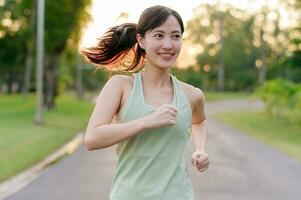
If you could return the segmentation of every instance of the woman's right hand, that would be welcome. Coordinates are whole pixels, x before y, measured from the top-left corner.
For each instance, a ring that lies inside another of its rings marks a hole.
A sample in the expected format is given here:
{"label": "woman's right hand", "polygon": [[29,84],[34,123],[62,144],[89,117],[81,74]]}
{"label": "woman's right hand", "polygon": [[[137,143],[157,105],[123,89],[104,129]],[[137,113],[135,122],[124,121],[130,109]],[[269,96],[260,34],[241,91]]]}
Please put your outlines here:
{"label": "woman's right hand", "polygon": [[149,115],[144,118],[145,122],[146,129],[157,128],[167,126],[171,126],[175,124],[176,122],[176,118],[177,110],[175,106],[168,104],[164,104],[157,108],[156,111]]}

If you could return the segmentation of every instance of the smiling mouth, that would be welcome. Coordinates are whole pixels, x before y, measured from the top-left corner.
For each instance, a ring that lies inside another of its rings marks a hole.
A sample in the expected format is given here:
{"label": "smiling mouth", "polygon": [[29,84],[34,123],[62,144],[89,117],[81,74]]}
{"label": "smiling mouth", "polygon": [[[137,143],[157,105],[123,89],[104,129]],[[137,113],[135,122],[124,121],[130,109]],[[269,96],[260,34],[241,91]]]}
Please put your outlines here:
{"label": "smiling mouth", "polygon": [[168,59],[174,56],[176,54],[172,53],[157,53],[162,57]]}

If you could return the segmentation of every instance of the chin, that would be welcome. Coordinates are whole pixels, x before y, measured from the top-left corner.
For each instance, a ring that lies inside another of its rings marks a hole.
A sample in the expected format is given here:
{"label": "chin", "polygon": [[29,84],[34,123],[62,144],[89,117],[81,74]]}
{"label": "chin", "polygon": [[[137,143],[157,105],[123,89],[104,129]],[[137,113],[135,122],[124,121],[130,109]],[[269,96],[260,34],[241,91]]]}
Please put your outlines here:
{"label": "chin", "polygon": [[175,63],[175,61],[171,61],[173,62],[161,62],[156,65],[159,66],[161,68],[167,69],[172,67]]}
{"label": "chin", "polygon": [[166,70],[172,68],[173,64],[167,64],[169,65],[163,64],[165,65],[160,64],[162,65],[158,65],[157,64],[158,68]]}

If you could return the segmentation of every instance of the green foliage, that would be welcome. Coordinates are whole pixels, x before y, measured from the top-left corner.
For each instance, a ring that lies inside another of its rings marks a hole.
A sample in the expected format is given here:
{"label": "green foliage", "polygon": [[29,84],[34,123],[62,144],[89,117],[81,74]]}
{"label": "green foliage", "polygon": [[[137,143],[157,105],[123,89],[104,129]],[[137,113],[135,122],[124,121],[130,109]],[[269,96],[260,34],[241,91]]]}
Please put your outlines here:
{"label": "green foliage", "polygon": [[[0,82],[1,87],[3,84],[8,85],[17,82],[20,87],[24,84],[23,80],[26,59],[34,56],[28,52],[35,46],[36,24],[36,17],[37,0],[15,0],[13,1],[4,1],[3,6],[0,6],[0,21],[6,21],[6,23],[0,23]],[[70,82],[70,75],[59,73],[56,71],[67,72],[69,71],[65,69],[62,69],[59,65],[61,56],[66,49],[77,49],[80,38],[84,27],[87,22],[91,18],[87,9],[91,4],[91,0],[60,0],[56,1],[45,1],[45,70],[55,83],[52,85],[57,85],[61,92],[65,87],[63,82]],[[55,88],[53,87],[46,87],[50,84],[46,79],[44,91],[46,91],[50,88]],[[52,91],[48,93],[58,94],[58,91]],[[63,83],[57,83],[56,80],[61,80]],[[59,77],[54,76],[58,74]]]}
{"label": "green foliage", "polygon": [[[301,67],[300,54],[298,50],[292,51],[288,49],[289,43],[294,43],[294,49],[300,49],[300,38],[294,38],[290,35],[298,36],[298,33],[290,34],[291,29],[280,29],[279,23],[280,21],[280,12],[266,6],[252,14],[230,6],[217,3],[212,5],[201,4],[195,8],[193,17],[188,21],[187,28],[187,39],[192,40],[192,42],[202,47],[203,51],[197,56],[197,67],[201,74],[205,74],[203,80],[205,88],[210,89],[215,89],[218,87],[217,80],[219,67],[223,64],[225,72],[224,78],[226,90],[244,90],[253,91],[261,82],[258,80],[266,80],[281,77],[297,82],[301,82]],[[269,14],[273,14],[274,18],[268,18]],[[222,40],[221,31],[223,32],[224,40]],[[221,26],[223,20],[225,25]],[[281,6],[287,2],[282,2]]]}
{"label": "green foliage", "polygon": [[173,74],[180,80],[187,83],[199,88],[201,88],[203,87],[202,78],[200,72],[194,70],[192,66],[188,67],[190,68],[184,69],[176,68],[172,68],[172,74]]}
{"label": "green foliage", "polygon": [[15,82],[21,82],[20,77],[23,72],[24,61],[26,57],[26,44],[30,43],[29,34],[30,33],[28,25],[30,12],[28,12],[25,7],[32,7],[32,1],[26,0],[22,1],[4,1],[4,5],[0,9],[0,47],[1,45],[0,54],[0,86],[4,83]]}
{"label": "green foliage", "polygon": [[109,73],[107,71],[99,69],[96,71],[92,68],[91,68],[92,66],[88,64],[83,65],[83,66],[85,70],[83,72],[83,81],[85,84],[85,86],[86,90],[95,91],[100,91],[104,85],[107,81],[109,77]]}
{"label": "green foliage", "polygon": [[95,66],[84,61],[82,56],[80,55],[76,49],[69,48],[64,51],[64,52],[61,58],[60,63],[59,73],[61,74],[59,81],[59,88],[60,92],[64,92],[66,90],[75,90],[76,88],[76,73],[77,65],[79,64],[81,69],[83,89],[86,91],[91,91],[100,90],[107,80],[108,80],[109,74],[107,71],[100,69],[96,71],[95,70]]}
{"label": "green foliage", "polygon": [[[286,62],[286,69],[285,73],[286,77],[293,81],[294,82],[298,83],[301,82],[301,50],[295,50],[292,54],[291,56],[287,57]],[[301,46],[301,40],[299,40],[299,43],[294,44],[297,46]]]}
{"label": "green foliage", "polygon": [[289,118],[294,121],[301,121],[301,84],[295,84],[291,81],[279,78],[274,80],[267,81],[264,85],[256,90],[255,95],[259,96],[264,102],[266,107],[266,110],[269,114],[277,116],[284,116]]}
{"label": "green foliage", "polygon": [[[225,67],[225,86],[227,90],[244,90],[242,89],[252,90],[252,89],[256,83],[256,68],[254,68],[255,59],[258,54],[258,49],[254,48],[252,30],[254,22],[254,18],[250,17],[247,18],[244,11],[227,6],[224,10],[219,8],[218,5],[201,5],[196,8],[194,17],[189,21],[187,26],[188,38],[193,40],[196,43],[201,44],[204,50],[197,58],[199,69],[204,76],[203,77],[207,89],[217,89],[217,75],[219,66],[222,62]],[[224,26],[223,30],[224,40],[223,61],[221,61],[221,40],[220,33],[221,29],[220,25],[222,18],[224,22]],[[245,16],[241,19],[235,16]],[[205,69],[206,65],[208,69]]]}
{"label": "green foliage", "polygon": [[45,40],[46,54],[54,55],[62,53],[65,48],[70,37],[73,36],[73,48],[77,45],[81,34],[81,30],[86,22],[90,19],[90,15],[86,12],[85,8],[90,4],[91,0],[60,0],[58,1],[46,1],[45,10]]}

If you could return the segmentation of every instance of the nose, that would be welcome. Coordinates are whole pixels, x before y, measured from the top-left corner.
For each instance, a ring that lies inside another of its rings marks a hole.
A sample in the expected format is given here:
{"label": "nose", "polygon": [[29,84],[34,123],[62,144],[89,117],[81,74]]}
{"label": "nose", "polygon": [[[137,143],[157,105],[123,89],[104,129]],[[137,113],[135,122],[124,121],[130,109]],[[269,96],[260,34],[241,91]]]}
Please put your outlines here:
{"label": "nose", "polygon": [[166,38],[163,42],[163,48],[164,50],[168,50],[172,49],[172,41],[168,38]]}

